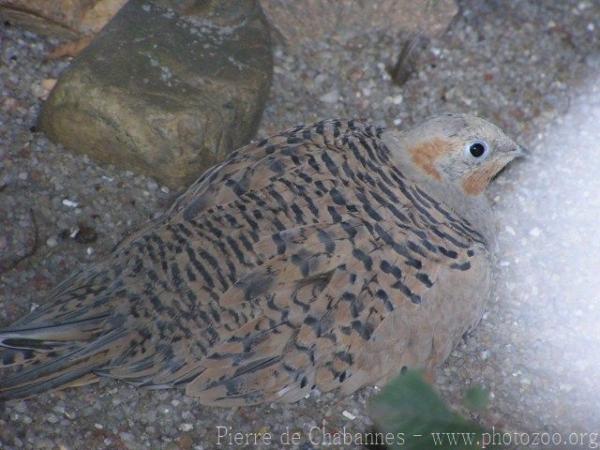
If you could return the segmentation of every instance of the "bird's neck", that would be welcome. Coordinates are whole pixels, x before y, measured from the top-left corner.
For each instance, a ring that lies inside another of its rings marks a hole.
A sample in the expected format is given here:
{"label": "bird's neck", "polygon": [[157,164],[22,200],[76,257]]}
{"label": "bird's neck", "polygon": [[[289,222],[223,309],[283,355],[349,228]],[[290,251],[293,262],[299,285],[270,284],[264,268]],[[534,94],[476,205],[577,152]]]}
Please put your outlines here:
{"label": "bird's neck", "polygon": [[381,138],[390,151],[392,158],[405,177],[416,184],[429,195],[442,203],[460,217],[469,221],[475,229],[484,235],[490,244],[494,238],[488,235],[491,228],[491,211],[488,199],[483,193],[479,195],[466,195],[459,184],[437,179],[427,174],[416,164],[409,151],[412,139],[410,135],[394,130],[386,130]]}

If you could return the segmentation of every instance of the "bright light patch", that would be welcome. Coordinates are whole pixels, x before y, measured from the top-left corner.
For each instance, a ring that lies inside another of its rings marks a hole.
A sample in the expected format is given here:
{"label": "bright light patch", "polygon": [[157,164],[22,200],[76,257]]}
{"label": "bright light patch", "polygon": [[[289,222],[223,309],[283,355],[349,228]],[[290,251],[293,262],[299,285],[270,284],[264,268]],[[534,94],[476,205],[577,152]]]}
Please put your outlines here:
{"label": "bright light patch", "polygon": [[499,179],[501,196],[495,206],[499,222],[497,232],[499,249],[497,266],[499,270],[498,299],[506,315],[504,332],[508,342],[514,342],[516,355],[514,359],[523,365],[512,370],[528,372],[533,389],[524,390],[532,396],[549,396],[547,405],[564,405],[563,419],[569,420],[569,409],[582,409],[574,405],[580,402],[594,409],[597,418],[600,408],[600,387],[598,379],[600,372],[600,81],[596,81],[572,104],[565,116],[549,125],[533,144],[531,158],[513,168],[516,181]]}

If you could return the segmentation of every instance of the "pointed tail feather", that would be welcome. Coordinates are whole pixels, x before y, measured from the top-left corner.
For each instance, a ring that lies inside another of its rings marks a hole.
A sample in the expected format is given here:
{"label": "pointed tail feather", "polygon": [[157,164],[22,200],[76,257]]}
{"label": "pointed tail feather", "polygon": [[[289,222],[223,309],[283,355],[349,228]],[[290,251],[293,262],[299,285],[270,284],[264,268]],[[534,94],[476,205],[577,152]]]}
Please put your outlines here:
{"label": "pointed tail feather", "polygon": [[40,326],[28,327],[10,327],[0,331],[0,347],[16,349],[45,350],[51,350],[57,345],[64,345],[64,342],[70,342],[82,340],[87,340],[95,333],[99,333],[108,318],[108,314],[98,316],[64,323],[57,325]]}
{"label": "pointed tail feather", "polygon": [[[0,382],[0,402],[14,399],[27,398],[45,392],[65,387],[74,383],[78,380],[89,375],[90,367],[84,366],[73,368],[66,372],[63,372],[55,376],[12,387],[5,389]],[[87,380],[88,384],[95,380]]]}
{"label": "pointed tail feather", "polygon": [[[28,397],[42,392],[80,383],[84,380],[89,383],[95,381],[94,371],[104,365],[122,348],[129,334],[119,327],[88,341],[66,340],[68,334],[63,326],[56,326],[56,334],[52,334],[52,327],[45,327],[38,329],[0,331],[0,349],[5,348],[0,353],[0,401]],[[85,334],[77,335],[78,338]]]}

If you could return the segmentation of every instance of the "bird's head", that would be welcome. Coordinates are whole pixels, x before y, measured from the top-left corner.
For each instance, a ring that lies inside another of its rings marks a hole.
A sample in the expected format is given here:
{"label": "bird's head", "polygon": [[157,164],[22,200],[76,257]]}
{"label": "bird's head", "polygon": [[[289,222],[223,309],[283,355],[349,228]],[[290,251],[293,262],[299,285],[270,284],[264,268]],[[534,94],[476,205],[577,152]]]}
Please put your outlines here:
{"label": "bird's head", "polygon": [[452,184],[469,196],[477,196],[482,194],[493,178],[512,160],[524,154],[524,149],[518,145],[496,126],[478,117],[465,114],[447,114],[431,118],[420,125],[411,129],[395,135],[400,144],[403,160],[414,167],[415,171],[423,177],[444,185]]}

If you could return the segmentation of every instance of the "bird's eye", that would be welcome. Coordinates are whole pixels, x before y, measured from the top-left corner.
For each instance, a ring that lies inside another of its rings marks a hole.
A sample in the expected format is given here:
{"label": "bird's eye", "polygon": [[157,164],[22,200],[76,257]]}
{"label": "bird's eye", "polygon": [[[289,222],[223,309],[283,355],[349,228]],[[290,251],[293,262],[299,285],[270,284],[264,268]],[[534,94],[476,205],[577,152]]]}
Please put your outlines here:
{"label": "bird's eye", "polygon": [[484,156],[488,151],[488,144],[482,141],[471,142],[467,147],[467,151],[470,156],[476,158],[480,158]]}

